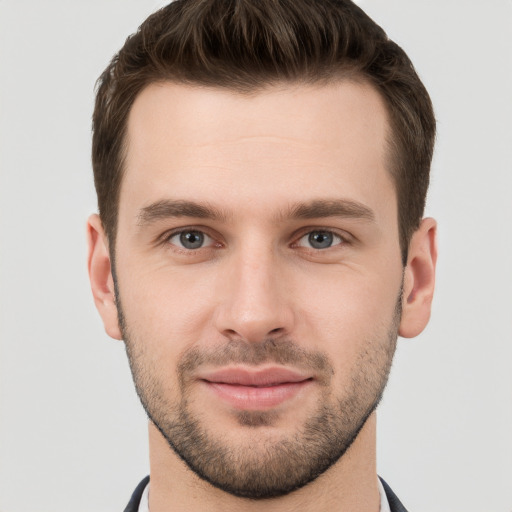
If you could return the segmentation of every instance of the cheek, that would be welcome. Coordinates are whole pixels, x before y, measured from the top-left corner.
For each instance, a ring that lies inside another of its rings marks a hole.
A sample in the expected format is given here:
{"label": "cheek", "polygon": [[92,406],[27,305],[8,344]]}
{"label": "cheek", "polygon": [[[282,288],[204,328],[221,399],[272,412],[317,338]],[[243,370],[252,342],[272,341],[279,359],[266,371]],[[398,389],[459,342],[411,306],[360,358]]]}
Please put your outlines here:
{"label": "cheek", "polygon": [[121,303],[128,326],[147,345],[151,345],[156,353],[162,356],[166,353],[177,354],[185,349],[201,336],[201,332],[207,329],[212,316],[213,300],[208,291],[214,288],[205,275],[192,272],[161,268],[153,268],[148,265],[139,265],[135,262],[130,262],[119,275]]}
{"label": "cheek", "polygon": [[399,295],[401,278],[399,273],[385,277],[378,273],[372,274],[360,272],[342,272],[320,282],[316,280],[303,287],[302,293],[298,294],[301,304],[297,306],[300,329],[306,333],[305,337],[314,341],[316,350],[327,351],[336,365],[348,366],[353,361],[364,343],[375,340],[386,339],[394,320],[397,302]]}
{"label": "cheek", "polygon": [[179,394],[179,378],[176,371],[177,365],[183,353],[198,341],[198,332],[203,328],[198,320],[203,317],[200,302],[194,298],[195,293],[185,293],[177,284],[175,279],[166,279],[161,273],[145,272],[137,276],[127,273],[124,280],[119,279],[122,284],[120,291],[121,304],[127,327],[126,342],[135,366],[136,378],[144,389],[153,389],[159,397],[169,399]]}

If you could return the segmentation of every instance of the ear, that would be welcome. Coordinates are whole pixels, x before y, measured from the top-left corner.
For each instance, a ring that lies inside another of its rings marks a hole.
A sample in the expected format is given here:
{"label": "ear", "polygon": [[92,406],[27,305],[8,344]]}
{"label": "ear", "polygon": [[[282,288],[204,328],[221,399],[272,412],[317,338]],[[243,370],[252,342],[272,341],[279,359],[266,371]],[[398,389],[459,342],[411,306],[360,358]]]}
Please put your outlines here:
{"label": "ear", "polygon": [[88,252],[88,268],[91,287],[96,307],[103,321],[106,333],[114,339],[122,340],[122,336],[118,320],[118,313],[115,300],[114,283],[111,270],[111,263],[107,237],[104,231],[101,220],[97,214],[89,216],[87,224]]}
{"label": "ear", "polygon": [[437,257],[437,246],[436,237],[437,225],[435,219],[427,218],[422,220],[420,226],[413,235],[410,242],[407,265],[405,269],[402,305],[402,315],[399,330],[399,335],[408,338],[415,337],[423,331],[429,321],[435,282],[435,269]]}

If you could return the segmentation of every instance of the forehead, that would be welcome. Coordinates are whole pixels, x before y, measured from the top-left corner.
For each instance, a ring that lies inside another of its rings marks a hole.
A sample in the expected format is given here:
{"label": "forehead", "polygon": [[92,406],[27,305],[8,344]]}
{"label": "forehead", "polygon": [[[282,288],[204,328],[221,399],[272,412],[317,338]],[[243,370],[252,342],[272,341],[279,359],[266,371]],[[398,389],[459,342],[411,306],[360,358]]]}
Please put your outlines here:
{"label": "forehead", "polygon": [[150,84],[138,95],[131,110],[128,121],[128,135],[131,143],[147,142],[144,136],[150,128],[152,140],[156,134],[165,137],[165,144],[195,144],[199,136],[204,144],[230,139],[234,141],[244,136],[287,136],[303,142],[326,144],[350,144],[351,140],[365,136],[380,135],[387,131],[388,127],[386,108],[380,94],[367,82],[345,79],[322,85],[281,84],[245,94],[225,89],[184,85],[168,82]]}
{"label": "forehead", "polygon": [[[222,89],[195,87],[172,83],[152,84],[142,91],[134,103],[128,121],[125,167],[120,199],[120,215],[125,204],[140,206],[165,197],[210,201],[222,200],[226,208],[244,206],[265,197],[266,208],[271,203],[305,201],[314,196],[340,195],[365,202],[379,200],[378,188],[386,187],[394,193],[389,174],[386,170],[388,122],[385,104],[372,86],[366,83],[344,80],[325,85],[289,85],[275,86],[250,94],[242,94]],[[240,199],[239,206],[234,199],[233,190]]]}

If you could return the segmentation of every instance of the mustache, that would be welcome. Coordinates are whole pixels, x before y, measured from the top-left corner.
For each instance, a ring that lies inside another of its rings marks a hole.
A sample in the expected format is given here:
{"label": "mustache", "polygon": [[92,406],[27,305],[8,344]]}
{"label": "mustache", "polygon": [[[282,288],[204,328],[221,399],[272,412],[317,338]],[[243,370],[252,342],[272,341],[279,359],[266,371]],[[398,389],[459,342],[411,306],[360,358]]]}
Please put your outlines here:
{"label": "mustache", "polygon": [[272,363],[284,366],[292,366],[298,369],[310,371],[327,384],[334,373],[334,369],[329,359],[323,352],[306,350],[289,339],[268,339],[256,343],[243,340],[232,340],[221,346],[207,349],[194,347],[184,352],[180,359],[177,369],[181,384],[186,383],[200,366],[207,365],[220,367],[235,364],[241,364],[249,366],[257,366],[267,363]]}

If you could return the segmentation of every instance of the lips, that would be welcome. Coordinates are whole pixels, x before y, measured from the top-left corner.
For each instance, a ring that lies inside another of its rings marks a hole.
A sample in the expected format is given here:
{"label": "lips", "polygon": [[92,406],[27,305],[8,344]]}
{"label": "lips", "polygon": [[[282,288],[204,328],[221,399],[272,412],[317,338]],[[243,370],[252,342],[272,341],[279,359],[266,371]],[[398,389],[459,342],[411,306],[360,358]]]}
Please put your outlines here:
{"label": "lips", "polygon": [[279,367],[275,367],[255,370],[246,368],[234,367],[236,368],[226,368],[209,372],[203,372],[198,380],[215,396],[235,408],[243,410],[267,410],[278,406],[292,399],[312,383],[313,377],[290,369]]}

